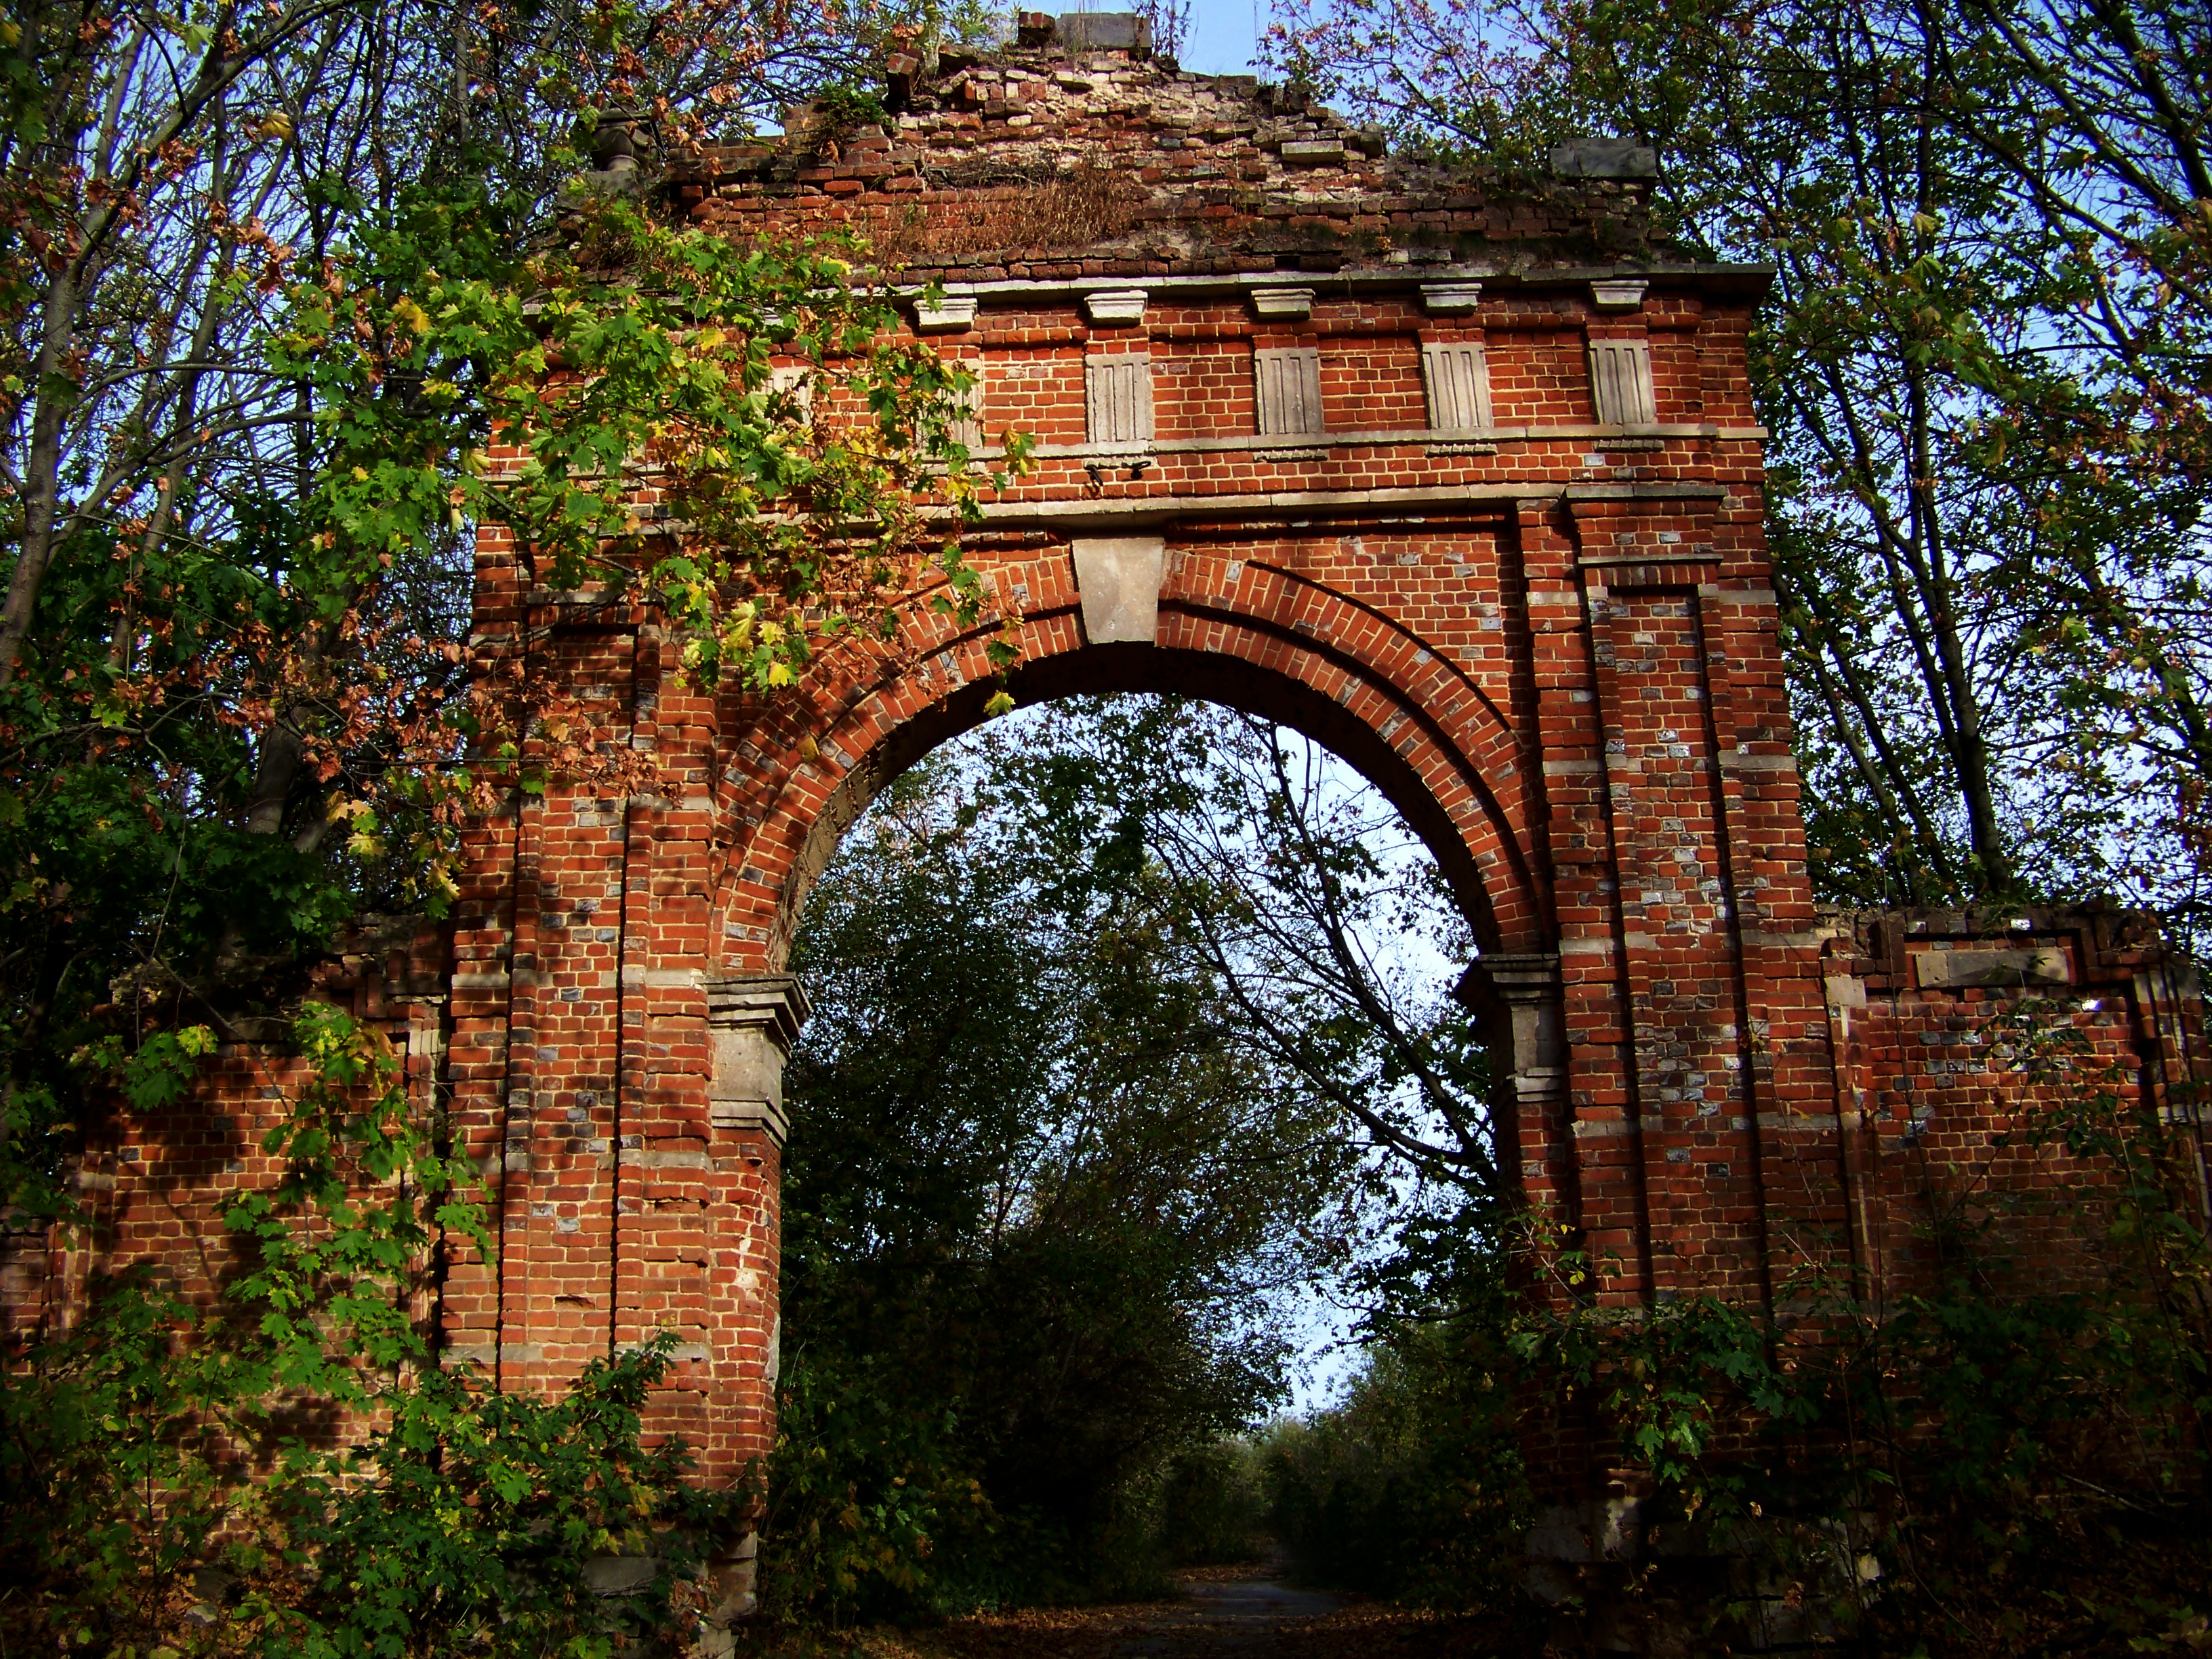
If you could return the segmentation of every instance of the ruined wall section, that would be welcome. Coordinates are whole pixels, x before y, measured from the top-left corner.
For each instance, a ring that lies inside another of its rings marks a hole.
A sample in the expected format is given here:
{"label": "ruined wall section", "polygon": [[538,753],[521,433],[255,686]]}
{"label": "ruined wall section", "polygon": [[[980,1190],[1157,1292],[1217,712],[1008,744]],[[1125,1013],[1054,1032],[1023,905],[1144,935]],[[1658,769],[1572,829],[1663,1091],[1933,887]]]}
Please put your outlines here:
{"label": "ruined wall section", "polygon": [[864,235],[882,267],[917,283],[1292,270],[1320,273],[1388,262],[1425,268],[1480,257],[1502,270],[1535,264],[1645,262],[1668,252],[1653,244],[1644,206],[1648,179],[1524,177],[1389,155],[1379,130],[1357,128],[1291,90],[1244,77],[1182,74],[1127,51],[1086,52],[1048,44],[983,59],[947,51],[893,85],[889,129],[841,125],[813,106],[789,110],[781,141],[716,148],[671,163],[671,187],[694,222],[740,237],[759,234],[803,200],[810,226]]}
{"label": "ruined wall section", "polygon": [[[240,1016],[224,1026],[216,1015],[220,1044],[189,1096],[167,1108],[137,1111],[112,1098],[84,1127],[84,1148],[68,1173],[88,1227],[22,1224],[0,1231],[0,1342],[28,1340],[74,1326],[100,1283],[134,1269],[208,1307],[248,1264],[222,1218],[240,1194],[274,1185],[284,1170],[261,1145],[311,1079],[304,1063],[287,1053],[280,1021]],[[405,919],[351,939],[292,991],[343,1008],[389,1044],[412,1115],[424,1125],[434,1121],[447,1036],[447,942],[441,930]],[[437,1296],[436,1264],[427,1257],[416,1266],[416,1311],[430,1329]]]}
{"label": "ruined wall section", "polygon": [[[2112,1265],[2104,1202],[2118,1197],[2108,1164],[2073,1158],[2052,1133],[2062,1118],[2106,1096],[2122,1113],[2148,1107],[2180,1130],[2191,1158],[2175,1196],[2191,1206],[2204,1206],[2203,1125],[2209,1066],[2201,989],[2194,967],[2164,947],[2153,918],[2137,911],[2022,908],[1983,912],[1936,909],[1825,917],[1825,993],[1846,1149],[1852,1263],[1875,1302],[1939,1291],[1962,1274],[2021,1290],[2101,1291]],[[2071,1028],[2076,1042],[2044,1038],[2045,1056],[2069,1055],[2064,1073],[2033,1076],[2035,1027]]]}

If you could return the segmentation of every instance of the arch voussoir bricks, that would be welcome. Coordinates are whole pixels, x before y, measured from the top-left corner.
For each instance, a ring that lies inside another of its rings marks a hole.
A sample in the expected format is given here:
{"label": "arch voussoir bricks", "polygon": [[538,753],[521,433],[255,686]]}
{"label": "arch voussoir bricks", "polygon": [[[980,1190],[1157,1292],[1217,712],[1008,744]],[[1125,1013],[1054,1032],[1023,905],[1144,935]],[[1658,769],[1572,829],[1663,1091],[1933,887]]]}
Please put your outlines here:
{"label": "arch voussoir bricks", "polygon": [[[842,226],[873,237],[909,326],[978,374],[984,428],[1035,434],[1037,469],[985,505],[966,555],[1021,615],[1017,700],[1130,689],[1187,691],[1286,722],[1333,748],[1389,794],[1435,852],[1480,936],[1461,994],[1488,1020],[1501,1063],[1500,1149],[1528,1210],[1593,1255],[1599,1299],[1624,1308],[1712,1291],[1781,1314],[1808,1268],[1889,1291],[1922,1282],[1915,1158],[1996,1158],[2008,1181],[2050,1177],[1996,1139],[2027,1097],[1978,1033],[2021,988],[2080,998],[2094,1041],[2155,1093],[2197,1064],[2191,1001],[2148,922],[2109,911],[1841,917],[1813,904],[1762,520],[1762,444],[1745,369],[1745,340],[1767,272],[1699,262],[1651,232],[1650,154],[1619,143],[1571,146],[1539,185],[1386,155],[1374,136],[1250,79],[1184,75],[1150,58],[1133,23],[1129,46],[1076,46],[1042,25],[995,58],[895,57],[888,128],[841,131],[798,110],[776,143],[708,152],[641,187],[702,227],[741,239]],[[459,912],[447,929],[345,955],[322,984],[392,1034],[424,1108],[442,1090],[456,1137],[496,1190],[497,1262],[453,1243],[427,1315],[450,1362],[477,1361],[499,1386],[561,1389],[586,1360],[670,1328],[680,1346],[653,1425],[687,1437],[708,1481],[735,1480],[773,1443],[781,1147],[783,1061],[808,1010],[786,963],[799,904],[847,826],[897,771],[984,715],[990,631],[913,607],[895,644],[828,654],[801,685],[765,699],[690,687],[649,613],[564,605],[526,589],[512,546],[489,531],[478,548],[473,643],[485,658],[526,648],[659,766],[657,792],[613,799],[558,787],[472,827]],[[9,1325],[70,1319],[103,1273],[150,1261],[194,1283],[244,1123],[267,1110],[268,1065],[227,1054],[189,1124],[116,1119],[84,1156],[102,1227],[93,1239],[15,1241],[0,1268]],[[1563,1502],[1602,1490],[1608,1453],[1562,1430],[1537,1466]],[[727,1555],[726,1613],[749,1605],[750,1540]],[[2081,1264],[2041,1239],[2050,1276]]]}

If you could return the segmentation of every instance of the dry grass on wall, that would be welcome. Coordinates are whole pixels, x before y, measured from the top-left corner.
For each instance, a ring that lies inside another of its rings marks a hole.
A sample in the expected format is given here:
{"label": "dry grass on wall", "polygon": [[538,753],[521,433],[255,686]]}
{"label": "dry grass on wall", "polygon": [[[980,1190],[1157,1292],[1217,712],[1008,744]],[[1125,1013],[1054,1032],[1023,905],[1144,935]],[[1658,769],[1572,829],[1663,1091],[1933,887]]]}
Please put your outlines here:
{"label": "dry grass on wall", "polygon": [[1032,252],[1061,255],[1126,236],[1141,222],[1148,195],[1140,182],[1127,173],[1087,161],[1068,169],[1040,170],[1031,177],[1000,167],[979,178],[960,176],[963,169],[951,169],[927,180],[933,191],[962,189],[972,194],[958,204],[915,204],[877,237],[878,257],[889,266],[975,262]]}

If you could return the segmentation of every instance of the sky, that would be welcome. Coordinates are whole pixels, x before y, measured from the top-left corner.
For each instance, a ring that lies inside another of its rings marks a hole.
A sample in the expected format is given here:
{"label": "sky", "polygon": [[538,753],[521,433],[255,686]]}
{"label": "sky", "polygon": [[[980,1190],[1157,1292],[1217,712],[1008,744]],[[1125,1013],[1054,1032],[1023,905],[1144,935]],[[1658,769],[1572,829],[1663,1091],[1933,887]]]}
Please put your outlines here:
{"label": "sky", "polygon": [[1181,68],[1197,72],[1219,75],[1255,73],[1255,29],[1267,13],[1265,0],[1192,0],[1191,40],[1181,60]]}

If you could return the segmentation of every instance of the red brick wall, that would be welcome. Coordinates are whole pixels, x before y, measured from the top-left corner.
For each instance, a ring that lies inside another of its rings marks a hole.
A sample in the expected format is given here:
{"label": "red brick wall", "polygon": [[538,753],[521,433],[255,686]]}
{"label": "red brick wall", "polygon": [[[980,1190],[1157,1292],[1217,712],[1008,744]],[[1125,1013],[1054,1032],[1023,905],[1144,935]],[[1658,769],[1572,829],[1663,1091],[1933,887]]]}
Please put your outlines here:
{"label": "red brick wall", "polygon": [[[7,1232],[0,1263],[0,1334],[20,1339],[65,1328],[82,1314],[86,1297],[101,1279],[127,1268],[149,1268],[166,1282],[207,1301],[243,1265],[222,1218],[239,1194],[271,1185],[283,1171],[260,1145],[307,1079],[302,1066],[276,1044],[240,1041],[219,1047],[191,1097],[170,1109],[137,1114],[113,1102],[86,1126],[85,1149],[71,1172],[71,1185],[93,1225],[88,1231],[23,1227]],[[428,1110],[438,1083],[445,1043],[448,945],[438,929],[402,924],[331,957],[313,975],[310,994],[344,1008],[389,1043],[408,1097]],[[419,1263],[420,1310],[427,1322],[433,1315],[432,1261]]]}

